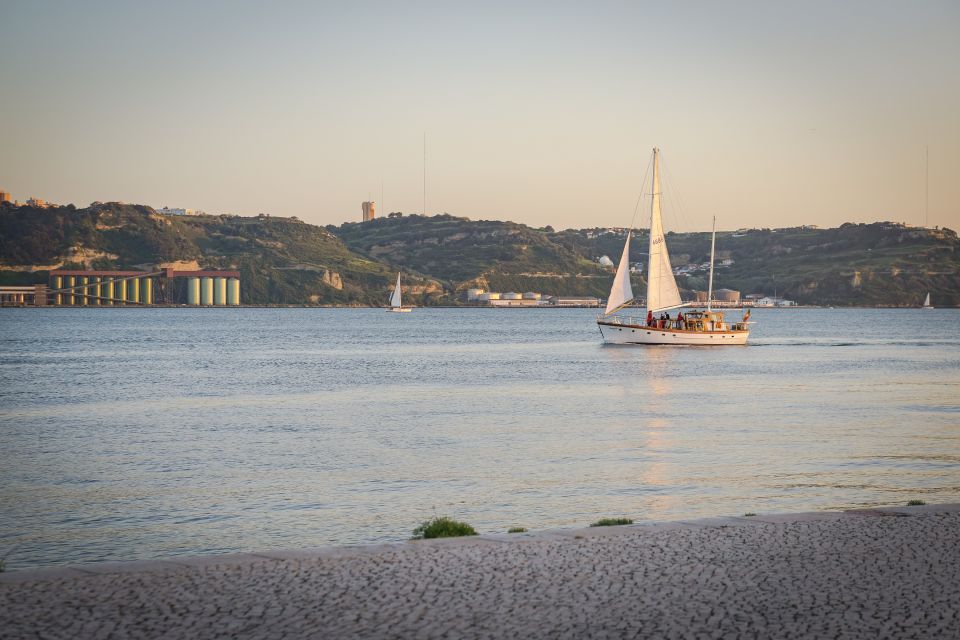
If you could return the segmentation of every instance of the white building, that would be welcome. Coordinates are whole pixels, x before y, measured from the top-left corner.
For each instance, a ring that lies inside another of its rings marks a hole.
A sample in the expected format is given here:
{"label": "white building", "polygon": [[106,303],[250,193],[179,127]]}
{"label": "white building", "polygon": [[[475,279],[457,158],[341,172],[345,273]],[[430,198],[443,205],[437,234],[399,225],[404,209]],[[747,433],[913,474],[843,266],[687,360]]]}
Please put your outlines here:
{"label": "white building", "polygon": [[159,209],[155,209],[157,213],[164,215],[189,216],[204,215],[204,211],[186,208],[169,208],[165,206]]}

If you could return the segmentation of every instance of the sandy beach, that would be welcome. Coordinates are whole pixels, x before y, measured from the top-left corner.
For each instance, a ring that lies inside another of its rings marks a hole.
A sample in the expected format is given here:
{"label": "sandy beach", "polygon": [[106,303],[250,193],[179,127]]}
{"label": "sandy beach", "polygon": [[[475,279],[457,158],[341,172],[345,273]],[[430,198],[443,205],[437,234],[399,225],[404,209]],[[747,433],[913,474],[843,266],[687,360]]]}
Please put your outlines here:
{"label": "sandy beach", "polygon": [[898,637],[927,638],[960,637],[960,504],[705,519],[613,527],[569,529],[375,545],[174,558],[156,561],[89,564],[0,574],[0,615],[4,638],[273,638],[298,637],[431,638],[563,637],[568,638]]}

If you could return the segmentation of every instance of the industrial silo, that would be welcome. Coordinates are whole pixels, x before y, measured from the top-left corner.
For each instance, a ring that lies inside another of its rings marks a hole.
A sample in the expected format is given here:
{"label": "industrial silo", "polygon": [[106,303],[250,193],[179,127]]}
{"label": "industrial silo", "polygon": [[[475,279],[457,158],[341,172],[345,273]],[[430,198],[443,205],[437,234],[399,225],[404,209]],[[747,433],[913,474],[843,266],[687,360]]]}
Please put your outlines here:
{"label": "industrial silo", "polygon": [[214,303],[214,292],[213,279],[209,277],[205,277],[201,279],[201,305],[212,306]]}
{"label": "industrial silo", "polygon": [[128,290],[129,296],[129,301],[136,303],[140,302],[140,282],[139,278],[134,278],[129,281],[129,286]]}
{"label": "industrial silo", "polygon": [[74,276],[67,276],[67,286],[70,290],[66,297],[67,305],[74,305],[75,301],[74,289],[73,288],[76,284],[76,280]]}
{"label": "industrial silo", "polygon": [[149,305],[153,305],[153,299],[152,278],[147,277],[142,279],[142,296],[144,304]]}
{"label": "industrial silo", "polygon": [[196,277],[190,277],[187,282],[187,303],[190,305],[200,305],[201,301],[201,287],[200,278]]}
{"label": "industrial silo", "polygon": [[105,290],[105,297],[109,299],[105,302],[107,306],[113,306],[114,302],[113,298],[115,297],[115,280],[111,277],[104,286]]}
{"label": "industrial silo", "polygon": [[240,282],[238,278],[230,278],[227,282],[227,302],[229,305],[236,306],[240,304]]}
{"label": "industrial silo", "polygon": [[[63,288],[63,280],[62,276],[55,276],[53,279],[53,288],[58,290]],[[63,297],[62,293],[55,293],[55,304],[59,306],[63,304]]]}
{"label": "industrial silo", "polygon": [[216,277],[214,280],[214,305],[218,306],[222,306],[226,304],[226,295],[227,289],[226,282],[226,278],[222,277]]}
{"label": "industrial silo", "polygon": [[117,297],[121,302],[122,305],[127,299],[127,281],[123,279],[117,281]]}

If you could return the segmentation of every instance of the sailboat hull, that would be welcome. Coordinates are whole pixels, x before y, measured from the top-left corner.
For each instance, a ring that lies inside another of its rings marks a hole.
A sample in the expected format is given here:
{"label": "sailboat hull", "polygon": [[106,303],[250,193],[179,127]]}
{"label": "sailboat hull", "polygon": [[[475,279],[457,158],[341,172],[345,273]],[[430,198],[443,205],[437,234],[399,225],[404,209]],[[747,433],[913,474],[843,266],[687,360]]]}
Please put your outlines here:
{"label": "sailboat hull", "polygon": [[692,331],[676,329],[661,329],[639,325],[623,324],[598,320],[597,323],[605,343],[631,345],[685,345],[706,346],[729,345],[745,345],[749,335],[749,331]]}
{"label": "sailboat hull", "polygon": [[399,313],[408,313],[412,311],[412,309],[408,307],[404,308],[405,307],[393,307],[387,309],[388,312]]}

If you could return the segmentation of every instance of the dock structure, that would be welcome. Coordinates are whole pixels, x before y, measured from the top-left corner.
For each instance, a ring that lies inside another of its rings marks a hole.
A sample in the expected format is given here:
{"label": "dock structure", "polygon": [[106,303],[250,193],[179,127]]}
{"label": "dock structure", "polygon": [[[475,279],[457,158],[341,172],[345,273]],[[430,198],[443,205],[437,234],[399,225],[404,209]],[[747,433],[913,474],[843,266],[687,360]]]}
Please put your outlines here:
{"label": "dock structure", "polygon": [[240,272],[235,270],[203,270],[185,271],[166,268],[155,271],[98,270],[54,270],[49,273],[49,286],[43,285],[45,293],[44,304],[56,306],[147,306],[184,304],[194,306],[238,306],[240,302]]}

